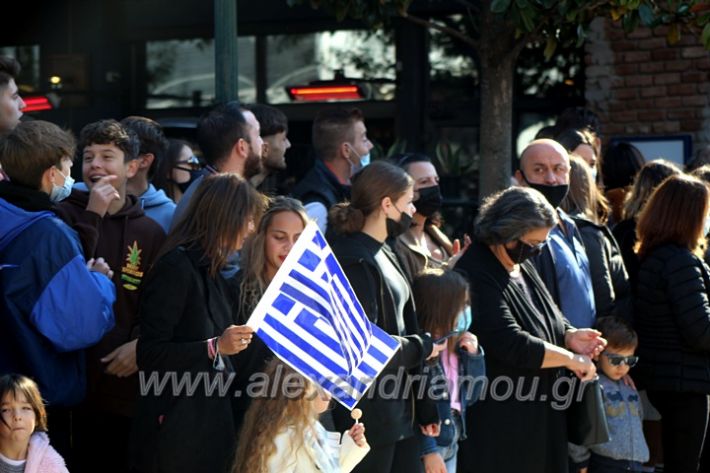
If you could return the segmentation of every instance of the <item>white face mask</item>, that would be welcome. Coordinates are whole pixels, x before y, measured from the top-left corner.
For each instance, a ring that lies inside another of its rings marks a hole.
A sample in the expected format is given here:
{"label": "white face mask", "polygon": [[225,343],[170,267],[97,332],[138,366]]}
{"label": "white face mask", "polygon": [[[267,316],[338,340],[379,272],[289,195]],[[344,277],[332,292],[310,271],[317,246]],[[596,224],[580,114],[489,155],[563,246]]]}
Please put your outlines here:
{"label": "white face mask", "polygon": [[710,233],[710,215],[707,215],[704,222],[703,236],[709,235],[707,234]]}
{"label": "white face mask", "polygon": [[67,198],[70,194],[75,181],[70,175],[65,176],[61,171],[57,171],[64,177],[64,182],[63,186],[58,186],[54,183],[49,197],[52,202],[57,203]]}
{"label": "white face mask", "polygon": [[596,167],[595,167],[591,169],[592,176],[595,183],[597,182],[598,171]]}

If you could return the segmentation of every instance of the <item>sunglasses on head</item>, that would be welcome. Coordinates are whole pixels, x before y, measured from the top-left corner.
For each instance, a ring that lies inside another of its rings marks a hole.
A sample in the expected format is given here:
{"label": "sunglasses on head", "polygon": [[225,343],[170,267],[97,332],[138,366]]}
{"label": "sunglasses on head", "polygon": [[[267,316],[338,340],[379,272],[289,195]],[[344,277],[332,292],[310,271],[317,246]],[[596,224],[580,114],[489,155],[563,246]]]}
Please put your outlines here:
{"label": "sunglasses on head", "polygon": [[626,365],[631,368],[637,364],[639,357],[637,356],[624,356],[616,354],[611,354],[603,353],[607,358],[609,362],[612,366],[620,366],[622,363]]}

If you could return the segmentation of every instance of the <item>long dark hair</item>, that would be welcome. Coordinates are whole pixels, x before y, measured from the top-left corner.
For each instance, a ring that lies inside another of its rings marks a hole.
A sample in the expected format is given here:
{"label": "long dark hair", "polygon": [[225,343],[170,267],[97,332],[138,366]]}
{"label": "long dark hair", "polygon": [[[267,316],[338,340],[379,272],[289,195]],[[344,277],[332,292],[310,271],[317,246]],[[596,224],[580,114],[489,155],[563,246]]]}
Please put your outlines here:
{"label": "long dark hair", "polygon": [[173,181],[172,172],[178,162],[183,147],[186,146],[192,149],[195,149],[191,144],[185,141],[177,139],[169,139],[167,150],[164,156],[158,163],[155,175],[152,181],[153,185],[158,189],[162,189],[171,200],[175,200],[175,190],[177,187]]}
{"label": "long dark hair", "polygon": [[251,226],[256,226],[265,206],[265,198],[240,176],[233,173],[225,173],[205,177],[196,190],[185,213],[169,234],[160,252],[159,257],[179,246],[189,246],[198,245],[204,253],[204,257],[209,263],[209,273],[213,277],[224,267],[230,254],[239,249]]}

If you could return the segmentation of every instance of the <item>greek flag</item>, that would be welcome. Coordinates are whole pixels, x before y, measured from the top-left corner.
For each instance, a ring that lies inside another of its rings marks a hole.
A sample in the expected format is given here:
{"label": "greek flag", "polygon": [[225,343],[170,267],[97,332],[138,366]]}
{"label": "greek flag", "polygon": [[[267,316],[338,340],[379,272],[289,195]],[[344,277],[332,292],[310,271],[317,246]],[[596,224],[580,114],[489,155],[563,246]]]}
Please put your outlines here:
{"label": "greek flag", "polygon": [[301,235],[267,289],[247,323],[278,357],[297,371],[330,392],[336,400],[349,409],[354,407],[398,349],[399,343],[376,325],[371,324],[340,266],[315,223],[310,223]]}

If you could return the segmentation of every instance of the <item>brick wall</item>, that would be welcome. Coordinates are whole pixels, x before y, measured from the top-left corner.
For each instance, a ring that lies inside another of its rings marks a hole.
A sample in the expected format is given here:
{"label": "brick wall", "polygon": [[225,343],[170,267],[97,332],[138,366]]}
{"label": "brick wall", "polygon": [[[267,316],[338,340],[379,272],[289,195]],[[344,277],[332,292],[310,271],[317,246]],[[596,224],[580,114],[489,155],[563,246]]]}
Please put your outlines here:
{"label": "brick wall", "polygon": [[670,47],[665,41],[666,28],[657,28],[654,32],[644,27],[626,36],[621,28],[607,20],[597,19],[592,24],[588,42],[585,47],[586,57],[586,101],[589,108],[599,113],[602,119],[602,134],[606,138],[628,135],[650,135],[689,134],[693,136],[693,153],[710,144],[710,52],[704,50],[697,39],[689,34],[684,34],[680,42]]}

